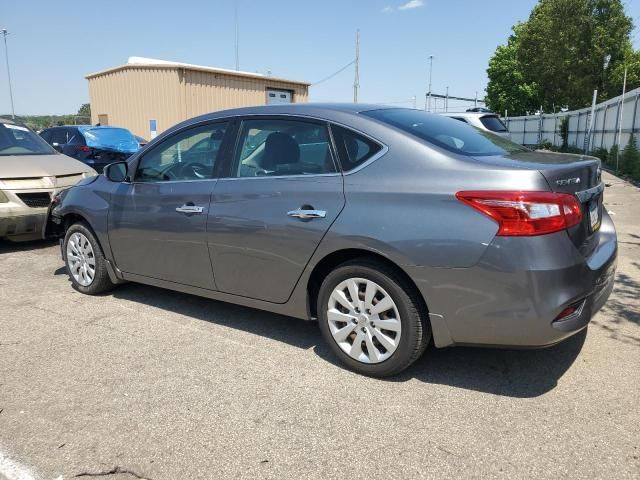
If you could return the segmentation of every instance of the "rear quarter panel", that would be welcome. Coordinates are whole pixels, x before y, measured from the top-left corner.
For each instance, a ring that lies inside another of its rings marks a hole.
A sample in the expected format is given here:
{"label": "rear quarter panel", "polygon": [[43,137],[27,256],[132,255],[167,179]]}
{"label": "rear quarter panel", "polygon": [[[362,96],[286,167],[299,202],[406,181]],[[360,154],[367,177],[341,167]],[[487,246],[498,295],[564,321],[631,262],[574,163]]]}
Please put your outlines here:
{"label": "rear quarter panel", "polygon": [[478,262],[498,230],[495,222],[457,200],[454,193],[463,190],[501,189],[548,190],[547,184],[538,171],[515,169],[493,169],[469,159],[463,159],[440,152],[405,136],[390,143],[388,153],[359,171],[345,175],[346,206],[325,239],[323,247],[332,250],[343,248],[365,248],[378,251],[400,265],[458,268],[470,267]]}

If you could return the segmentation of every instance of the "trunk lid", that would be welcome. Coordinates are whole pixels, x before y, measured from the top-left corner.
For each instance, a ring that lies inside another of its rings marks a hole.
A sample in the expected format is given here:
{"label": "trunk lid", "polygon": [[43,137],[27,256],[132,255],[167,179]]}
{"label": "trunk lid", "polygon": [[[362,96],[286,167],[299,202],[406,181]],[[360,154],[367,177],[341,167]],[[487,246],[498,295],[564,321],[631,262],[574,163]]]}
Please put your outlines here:
{"label": "trunk lid", "polygon": [[479,156],[474,158],[480,162],[509,168],[537,169],[547,182],[551,191],[576,195],[581,202],[583,218],[581,224],[575,226],[568,230],[569,237],[583,255],[588,256],[597,244],[597,234],[602,216],[602,194],[604,187],[601,178],[601,163],[599,159],[590,156],[542,151],[525,151],[503,156]]}

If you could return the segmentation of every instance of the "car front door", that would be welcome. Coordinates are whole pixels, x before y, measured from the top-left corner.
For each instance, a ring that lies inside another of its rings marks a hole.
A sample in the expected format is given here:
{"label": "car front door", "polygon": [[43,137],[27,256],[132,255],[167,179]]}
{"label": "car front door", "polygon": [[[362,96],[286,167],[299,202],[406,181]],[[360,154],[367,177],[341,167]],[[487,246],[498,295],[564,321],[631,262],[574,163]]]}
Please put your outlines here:
{"label": "car front door", "polygon": [[[109,216],[109,237],[117,267],[124,272],[212,290],[215,286],[206,239],[206,221],[211,197],[218,175],[217,171],[226,148],[222,140],[227,130],[228,123],[208,123],[183,130],[169,137],[144,153],[137,163],[130,182],[119,184],[112,195]],[[190,149],[196,145],[200,146],[197,155],[191,154]]]}
{"label": "car front door", "polygon": [[252,117],[242,121],[233,162],[228,172],[228,178],[221,178],[216,185],[209,213],[207,233],[217,287],[222,292],[278,303],[286,302],[309,260],[325,234],[344,206],[343,179],[337,167],[326,124],[293,117]]}

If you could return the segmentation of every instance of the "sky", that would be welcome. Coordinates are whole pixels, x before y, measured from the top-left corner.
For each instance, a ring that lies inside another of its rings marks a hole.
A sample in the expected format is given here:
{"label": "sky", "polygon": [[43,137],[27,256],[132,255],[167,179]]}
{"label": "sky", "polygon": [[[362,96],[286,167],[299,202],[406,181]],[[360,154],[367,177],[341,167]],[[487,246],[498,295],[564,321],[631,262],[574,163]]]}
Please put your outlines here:
{"label": "sky", "polygon": [[[81,104],[89,102],[86,74],[126,63],[129,56],[140,56],[227,68],[235,68],[235,31],[234,14],[237,1],[240,69],[315,83],[333,74],[354,59],[356,30],[360,29],[360,84],[359,101],[411,106],[415,95],[418,108],[424,106],[429,70],[429,55],[433,55],[432,83],[434,92],[462,97],[483,97],[487,81],[486,70],[488,61],[498,45],[505,43],[514,24],[526,20],[537,0],[186,0],[167,2],[159,0],[107,0],[101,1],[1,0],[0,5],[0,28],[6,28],[16,114],[54,114],[75,113]],[[352,65],[331,79],[310,87],[310,101],[353,101],[354,69]],[[0,61],[0,113],[10,112],[10,106],[5,63]],[[626,0],[627,14],[640,24],[640,0]],[[640,49],[640,37],[635,30],[634,47]]]}

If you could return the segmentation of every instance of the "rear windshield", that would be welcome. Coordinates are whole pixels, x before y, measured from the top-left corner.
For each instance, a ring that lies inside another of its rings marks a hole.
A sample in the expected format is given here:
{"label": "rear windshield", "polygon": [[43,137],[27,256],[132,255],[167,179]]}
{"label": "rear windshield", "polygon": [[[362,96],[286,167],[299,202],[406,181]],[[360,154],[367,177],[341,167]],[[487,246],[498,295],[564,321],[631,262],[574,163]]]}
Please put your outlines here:
{"label": "rear windshield", "polygon": [[508,130],[502,121],[496,116],[492,115],[480,117],[480,122],[489,130],[495,132],[507,132]]}
{"label": "rear windshield", "polygon": [[461,155],[475,156],[505,155],[529,150],[506,139],[485,131],[476,128],[451,118],[416,110],[397,108],[399,109],[383,109],[362,112],[368,116],[415,136],[439,147]]}
{"label": "rear windshield", "polygon": [[57,152],[40,137],[26,127],[9,123],[0,123],[0,156],[29,155],[44,155],[57,154]]}
{"label": "rear windshield", "polygon": [[136,152],[139,148],[139,143],[129,130],[122,128],[108,128],[103,127],[99,128],[85,128],[81,130],[88,146],[96,148],[106,148],[118,151],[130,153]]}

